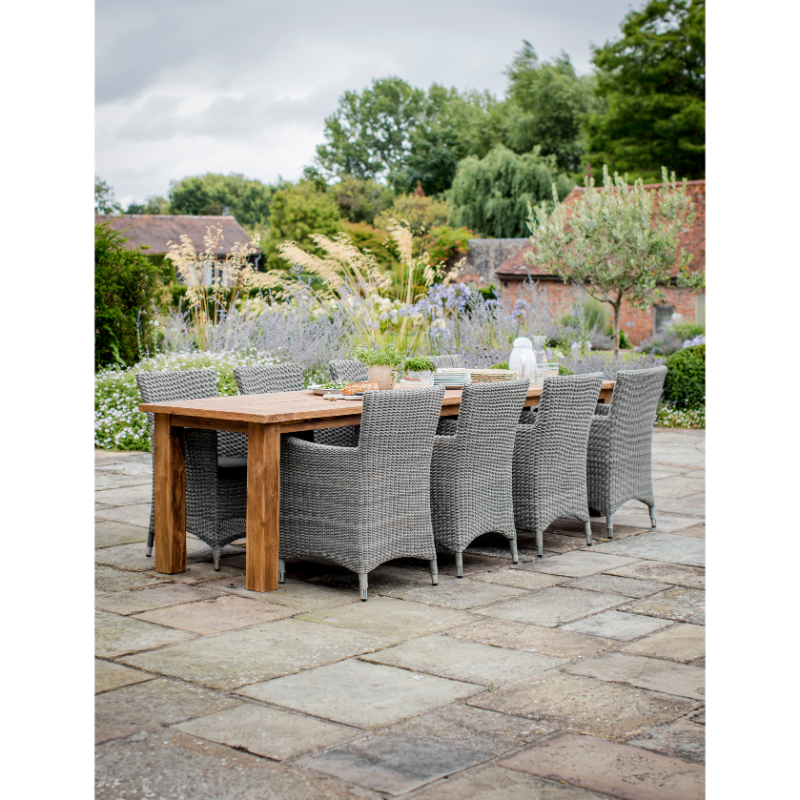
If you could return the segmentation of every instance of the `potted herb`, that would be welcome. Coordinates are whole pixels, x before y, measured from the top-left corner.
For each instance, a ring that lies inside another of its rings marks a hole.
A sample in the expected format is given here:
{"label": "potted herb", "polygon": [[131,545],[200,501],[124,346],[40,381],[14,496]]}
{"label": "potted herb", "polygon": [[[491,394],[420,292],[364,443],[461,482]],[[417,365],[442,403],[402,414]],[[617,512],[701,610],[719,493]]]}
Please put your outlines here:
{"label": "potted herb", "polygon": [[377,383],[379,389],[392,389],[395,381],[395,374],[404,360],[394,344],[388,344],[378,348],[373,348],[360,346],[355,349],[354,356],[368,367],[368,381]]}
{"label": "potted herb", "polygon": [[404,365],[405,380],[419,382],[423,385],[434,385],[435,364],[430,358],[418,356],[406,358]]}

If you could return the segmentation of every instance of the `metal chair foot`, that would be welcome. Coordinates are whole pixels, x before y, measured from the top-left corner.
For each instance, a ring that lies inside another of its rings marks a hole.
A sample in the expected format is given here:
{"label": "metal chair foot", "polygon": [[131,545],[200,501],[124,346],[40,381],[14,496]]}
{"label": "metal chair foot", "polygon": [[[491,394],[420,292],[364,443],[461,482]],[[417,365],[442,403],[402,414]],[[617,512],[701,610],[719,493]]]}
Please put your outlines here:
{"label": "metal chair foot", "polygon": [[146,557],[151,557],[152,555],[153,550],[153,546],[152,545],[146,547]]}
{"label": "metal chair foot", "polygon": [[368,575],[365,573],[359,573],[359,587],[361,595],[361,602],[367,602],[368,582]]}
{"label": "metal chair foot", "polygon": [[587,543],[587,545],[591,547],[593,544],[592,539],[592,535],[590,521],[586,520],[584,524],[585,528],[585,532]]}
{"label": "metal chair foot", "polygon": [[279,584],[285,584],[285,570],[286,572],[285,563],[285,559],[279,559],[279,576],[278,580]]}
{"label": "metal chair foot", "polygon": [[463,554],[460,552],[455,552],[456,578],[463,578]]}
{"label": "metal chair foot", "polygon": [[220,570],[221,548],[212,548],[212,552],[214,567],[215,572]]}
{"label": "metal chair foot", "polygon": [[613,525],[612,518],[614,516],[610,514],[606,516],[607,535],[609,540],[613,539]]}
{"label": "metal chair foot", "polygon": [[538,530],[536,532],[537,555],[538,559],[543,557],[543,532]]}
{"label": "metal chair foot", "polygon": [[429,561],[429,562],[432,585],[437,586],[438,584],[438,568],[437,559],[435,558]]}
{"label": "metal chair foot", "polygon": [[512,563],[517,564],[519,563],[518,548],[516,539],[509,539],[509,543],[512,559]]}
{"label": "metal chair foot", "polygon": [[649,509],[649,514],[651,522],[651,528],[657,528],[657,523],[655,514],[655,510],[652,505]]}

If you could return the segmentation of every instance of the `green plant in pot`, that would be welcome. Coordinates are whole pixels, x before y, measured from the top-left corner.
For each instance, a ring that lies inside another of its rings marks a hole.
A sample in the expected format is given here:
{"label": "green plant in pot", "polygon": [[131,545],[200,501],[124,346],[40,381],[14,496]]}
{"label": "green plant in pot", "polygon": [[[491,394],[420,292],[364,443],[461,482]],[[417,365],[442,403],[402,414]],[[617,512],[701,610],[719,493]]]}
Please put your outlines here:
{"label": "green plant in pot", "polygon": [[436,368],[434,363],[430,358],[419,356],[406,358],[404,365],[405,380],[410,381],[419,382],[421,386],[429,385],[433,387],[434,383],[433,375],[434,375]]}
{"label": "green plant in pot", "polygon": [[396,375],[403,362],[403,357],[394,344],[388,344],[378,348],[359,346],[355,348],[353,356],[368,367],[368,381],[377,383],[379,389],[393,389]]}

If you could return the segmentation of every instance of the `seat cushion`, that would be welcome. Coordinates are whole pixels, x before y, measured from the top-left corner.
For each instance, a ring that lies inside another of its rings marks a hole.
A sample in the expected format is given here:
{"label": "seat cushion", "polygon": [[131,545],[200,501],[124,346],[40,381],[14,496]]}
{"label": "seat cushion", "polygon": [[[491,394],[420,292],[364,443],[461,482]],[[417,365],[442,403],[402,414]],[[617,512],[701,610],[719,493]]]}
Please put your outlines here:
{"label": "seat cushion", "polygon": [[247,465],[247,457],[242,457],[220,456],[218,459],[218,468],[222,470],[237,469],[246,469]]}

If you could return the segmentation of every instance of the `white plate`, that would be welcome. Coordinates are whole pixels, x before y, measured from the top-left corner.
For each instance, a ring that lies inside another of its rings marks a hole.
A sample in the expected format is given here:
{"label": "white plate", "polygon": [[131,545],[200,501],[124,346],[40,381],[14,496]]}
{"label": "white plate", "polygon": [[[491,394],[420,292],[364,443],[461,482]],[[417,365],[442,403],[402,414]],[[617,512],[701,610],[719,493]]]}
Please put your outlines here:
{"label": "white plate", "polygon": [[307,389],[317,395],[323,395],[341,390],[331,389],[324,389],[314,385],[310,385]]}
{"label": "white plate", "polygon": [[[346,396],[341,394],[331,395],[337,400],[350,400],[363,401],[363,395],[348,395]],[[330,392],[327,394],[331,394]]]}

